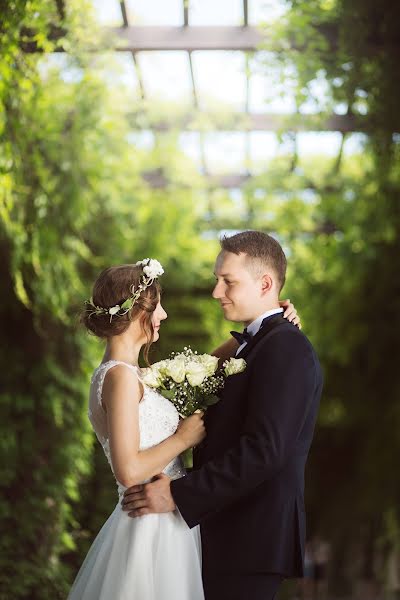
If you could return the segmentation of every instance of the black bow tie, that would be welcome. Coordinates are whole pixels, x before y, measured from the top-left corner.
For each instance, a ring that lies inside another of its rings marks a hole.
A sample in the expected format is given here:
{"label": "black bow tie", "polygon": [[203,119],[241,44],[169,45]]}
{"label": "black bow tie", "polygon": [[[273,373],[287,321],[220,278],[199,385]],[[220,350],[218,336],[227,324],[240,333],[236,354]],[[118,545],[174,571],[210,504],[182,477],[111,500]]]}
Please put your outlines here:
{"label": "black bow tie", "polygon": [[[253,336],[253,335],[248,332],[246,327],[242,333],[234,331],[229,332],[239,343],[239,345],[250,342],[252,340]],[[271,317],[281,315],[280,313],[276,313],[278,314],[270,315],[264,318],[261,324],[259,329],[261,329],[264,325]]]}
{"label": "black bow tie", "polygon": [[247,343],[251,340],[253,336],[249,333],[248,332],[246,327],[242,333],[234,331],[231,331],[230,334],[238,341],[239,345],[242,345],[243,343]]}

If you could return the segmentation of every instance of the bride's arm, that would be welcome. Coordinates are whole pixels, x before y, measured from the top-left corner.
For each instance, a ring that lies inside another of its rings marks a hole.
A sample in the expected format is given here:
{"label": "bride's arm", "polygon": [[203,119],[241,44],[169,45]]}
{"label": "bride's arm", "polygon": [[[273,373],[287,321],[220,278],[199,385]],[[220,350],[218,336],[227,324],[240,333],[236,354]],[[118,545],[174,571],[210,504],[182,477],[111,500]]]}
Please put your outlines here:
{"label": "bride's arm", "polygon": [[139,402],[142,395],[141,385],[137,377],[132,371],[118,364],[107,372],[103,386],[102,397],[103,406],[107,413],[107,419],[111,458],[114,473],[117,480],[123,485],[127,487],[137,484],[158,474],[177,456],[188,448],[199,443],[204,436],[204,426],[201,415],[196,414],[186,419],[175,433],[160,443],[146,450],[139,450],[140,437],[139,430]]}

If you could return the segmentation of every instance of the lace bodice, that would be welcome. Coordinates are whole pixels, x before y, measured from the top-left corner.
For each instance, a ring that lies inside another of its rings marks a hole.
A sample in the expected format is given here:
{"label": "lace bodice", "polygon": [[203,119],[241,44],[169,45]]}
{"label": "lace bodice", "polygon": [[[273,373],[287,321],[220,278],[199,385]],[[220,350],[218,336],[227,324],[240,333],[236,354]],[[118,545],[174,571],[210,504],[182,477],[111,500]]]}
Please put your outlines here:
{"label": "lace bodice", "polygon": [[[179,420],[179,415],[173,404],[156,391],[143,384],[144,394],[139,404],[139,417],[140,451],[160,443],[176,431]],[[140,369],[124,362],[112,360],[102,364],[94,371],[91,382],[89,402],[88,416],[97,437],[103,448],[104,452],[112,470],[113,470],[110,451],[106,413],[102,405],[102,388],[107,371],[115,365],[122,364],[131,369],[140,377]],[[163,472],[173,479],[179,478],[185,474],[181,460],[178,456],[164,468]],[[126,488],[117,479],[118,491],[120,498]]]}

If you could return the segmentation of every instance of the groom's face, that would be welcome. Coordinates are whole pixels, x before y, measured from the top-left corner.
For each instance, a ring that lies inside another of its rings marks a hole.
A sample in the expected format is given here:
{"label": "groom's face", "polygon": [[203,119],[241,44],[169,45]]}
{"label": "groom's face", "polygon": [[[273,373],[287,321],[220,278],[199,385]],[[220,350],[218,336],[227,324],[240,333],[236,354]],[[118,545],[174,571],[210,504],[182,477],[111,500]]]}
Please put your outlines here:
{"label": "groom's face", "polygon": [[226,320],[238,322],[250,323],[263,312],[262,308],[263,294],[261,278],[256,277],[249,267],[246,255],[243,252],[238,255],[230,252],[222,251],[217,258],[215,266],[215,270],[216,284],[212,294],[215,299],[219,300]]}

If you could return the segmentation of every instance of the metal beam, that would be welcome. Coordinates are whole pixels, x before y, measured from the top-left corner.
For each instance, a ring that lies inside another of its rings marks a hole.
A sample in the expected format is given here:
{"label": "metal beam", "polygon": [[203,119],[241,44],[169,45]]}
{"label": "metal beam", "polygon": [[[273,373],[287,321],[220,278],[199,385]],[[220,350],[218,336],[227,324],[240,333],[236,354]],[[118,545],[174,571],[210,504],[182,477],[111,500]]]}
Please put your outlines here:
{"label": "metal beam", "polygon": [[[233,174],[215,175],[207,174],[203,176],[207,188],[222,188],[229,189],[242,187],[251,177],[249,174],[241,175]],[[176,187],[177,183],[171,183],[161,169],[154,169],[156,170],[143,172],[142,177],[152,188],[156,188],[158,189],[168,187],[170,184]],[[181,187],[187,187],[182,184]],[[192,186],[186,186],[189,187],[194,187]]]}
{"label": "metal beam", "polygon": [[[170,50],[175,51],[216,50],[257,51],[261,43],[267,39],[266,32],[255,26],[250,25],[238,26],[191,26],[186,24],[182,26],[139,26],[103,27],[104,36],[114,38],[114,49],[118,51],[155,51]],[[35,40],[35,29],[25,28],[23,32],[21,47],[25,52],[42,52]],[[327,25],[316,25],[315,29],[325,38],[333,52],[337,50],[338,34],[336,29]],[[50,25],[48,39],[56,42],[67,34],[65,30]],[[307,42],[299,44],[298,40],[287,40],[292,48],[299,50],[307,48]],[[369,47],[370,53],[379,49],[379,45],[372,41]],[[127,24],[125,6],[122,2],[123,23]],[[105,45],[100,39],[98,48],[99,50]],[[62,46],[57,46],[56,51],[64,52]],[[189,19],[189,12],[184,16],[185,22]]]}
{"label": "metal beam", "polygon": [[[260,175],[248,173],[244,174],[227,173],[219,175],[209,173],[198,176],[200,177],[198,184],[201,189],[237,189],[243,187],[248,182],[252,180],[256,182]],[[162,168],[143,172],[141,175],[142,179],[148,183],[152,188],[164,188],[169,186],[177,188],[196,188],[196,183],[187,184],[169,180]],[[319,186],[310,180],[305,180],[304,185],[292,193],[297,193],[306,190],[314,190],[312,191],[328,194],[336,194],[341,192],[341,185],[323,185]],[[278,194],[287,194],[288,190],[283,187],[274,187],[271,189],[266,186],[265,181],[262,177],[267,174],[267,168],[261,177],[258,187],[269,193],[272,192]]]}
{"label": "metal beam", "polygon": [[189,24],[189,0],[182,0],[183,4],[183,10],[184,22],[184,26],[188,26]]}
{"label": "metal beam", "polygon": [[[140,68],[134,51],[131,51],[131,53],[138,82],[141,98],[143,101],[145,98],[145,92],[143,80]],[[123,28],[129,28],[129,23],[126,5],[125,0],[120,0],[120,6],[121,14],[123,22]]]}
{"label": "metal beam", "polygon": [[[212,175],[207,173],[208,174],[203,175],[204,180],[209,188],[222,188],[229,189],[242,187],[251,177],[250,174],[237,175],[237,174]],[[160,168],[153,171],[147,171],[142,173],[142,178],[153,188],[159,189],[167,187],[173,184],[176,188],[176,183],[171,183]],[[194,186],[189,186],[181,185],[181,187],[192,187]]]}
{"label": "metal beam", "polygon": [[121,51],[151,51],[170,50],[174,51],[211,50],[225,50],[254,51],[265,37],[256,27],[248,26],[186,26],[182,27],[170,26],[131,26],[127,27],[111,27],[106,29],[116,38],[115,49]]}
{"label": "metal beam", "polygon": [[[119,51],[129,51],[133,52],[170,50],[175,51],[216,50],[255,51],[265,37],[260,30],[252,26],[167,26],[125,26],[119,27],[103,27],[104,37],[111,37],[114,50]],[[24,41],[20,45],[25,52],[42,52],[35,40],[35,29],[25,28],[23,32]],[[50,25],[48,39],[55,42],[67,34],[66,30]],[[55,51],[64,52],[63,46],[58,46]],[[124,4],[121,4],[122,15],[125,23],[124,11]],[[100,40],[98,48],[99,51],[104,45]]]}
{"label": "metal beam", "polygon": [[129,120],[132,128],[143,129],[152,129],[158,131],[167,131],[172,129],[202,131],[294,131],[334,131],[346,133],[366,130],[365,117],[348,115],[339,115],[335,114],[328,117],[317,115],[248,114],[241,113],[226,115],[221,120],[221,115],[196,111],[177,118],[156,120],[146,117],[146,112],[131,113]]}
{"label": "metal beam", "polygon": [[[138,52],[143,51],[176,50],[223,50],[254,51],[258,50],[261,43],[267,39],[266,32],[255,26],[250,25],[240,26],[191,26],[186,24],[182,26],[139,26],[103,27],[105,36],[113,36],[115,40],[114,50]],[[326,40],[332,52],[337,52],[339,36],[336,25],[326,24],[316,24],[315,28]],[[25,28],[22,36],[21,48],[26,52],[42,52],[35,40],[35,29]],[[66,35],[67,31],[50,25],[48,39],[55,42]],[[378,40],[371,38],[366,49],[367,55],[373,55],[383,48],[382,43]],[[291,47],[301,51],[308,47],[308,41],[301,42],[297,40],[288,38],[287,42]],[[99,40],[99,50],[105,45]],[[62,52],[64,48],[60,46],[55,50]],[[184,17],[185,21],[189,19],[189,13]],[[396,46],[400,43],[396,40]]]}
{"label": "metal beam", "polygon": [[224,188],[229,189],[242,187],[250,178],[251,176],[248,174],[239,175],[235,174],[227,174],[223,175],[208,175],[207,180],[209,187],[218,188]]}
{"label": "metal beam", "polygon": [[192,89],[193,99],[193,103],[196,109],[198,109],[199,105],[195,79],[193,65],[192,56],[191,52],[188,52],[188,56],[190,69],[191,79]]}
{"label": "metal beam", "polygon": [[332,114],[334,115],[323,117],[318,114],[313,115],[309,114],[280,115],[274,114],[250,114],[249,117],[248,129],[257,131],[275,131],[284,129],[287,131],[336,131],[344,133],[346,132],[361,131],[365,130],[365,119],[361,116]]}
{"label": "metal beam", "polygon": [[[245,107],[246,117],[249,118],[250,112],[249,104],[250,102],[250,72],[249,55],[247,52],[245,55],[246,67],[245,66],[246,77],[246,94]],[[245,139],[245,158],[247,167],[250,163],[250,139],[249,130],[246,130]],[[245,23],[247,23],[247,1],[244,5],[245,9]]]}
{"label": "metal beam", "polygon": [[120,0],[120,8],[124,27],[128,27],[129,24],[128,21],[126,6],[125,2],[124,0]]}
{"label": "metal beam", "polygon": [[244,25],[247,26],[248,26],[248,0],[243,0],[243,17]]}

